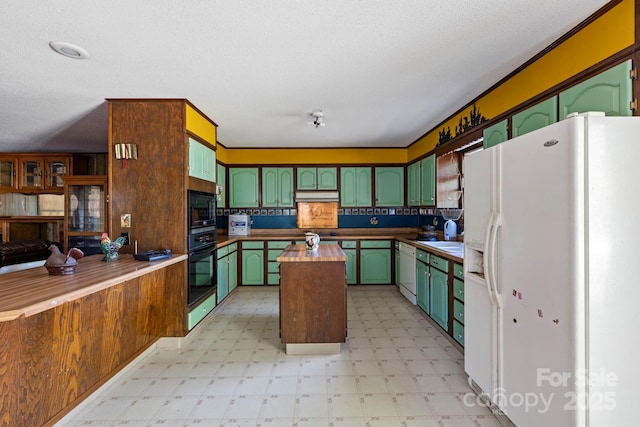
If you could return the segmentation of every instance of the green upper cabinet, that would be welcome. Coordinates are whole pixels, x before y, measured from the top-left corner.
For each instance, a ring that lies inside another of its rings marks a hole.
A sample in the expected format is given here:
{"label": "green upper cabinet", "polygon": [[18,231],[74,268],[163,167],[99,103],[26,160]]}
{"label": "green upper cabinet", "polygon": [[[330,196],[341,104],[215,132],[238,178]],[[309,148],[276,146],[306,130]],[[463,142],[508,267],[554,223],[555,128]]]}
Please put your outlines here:
{"label": "green upper cabinet", "polygon": [[217,203],[218,208],[226,208],[226,196],[227,192],[226,183],[226,167],[222,165],[218,164],[216,169],[218,169],[216,173],[217,177],[216,183],[219,188],[220,193],[218,194]]}
{"label": "green upper cabinet", "polygon": [[591,111],[602,111],[608,116],[631,116],[632,82],[630,75],[632,64],[632,60],[628,60],[568,89],[559,95],[560,112],[560,118],[564,119],[568,114],[575,112],[581,113]]}
{"label": "green upper cabinet", "polygon": [[418,161],[411,164],[407,167],[407,175],[408,197],[408,206],[420,206],[421,201],[420,196],[421,191],[420,178],[420,162]]}
{"label": "green upper cabinet", "polygon": [[375,167],[375,191],[376,197],[375,202],[375,206],[381,207],[394,206],[404,206],[404,167]]}
{"label": "green upper cabinet", "polygon": [[299,167],[297,170],[297,190],[337,190],[337,168],[333,167],[321,167],[317,168],[313,167]]}
{"label": "green upper cabinet", "polygon": [[506,119],[502,121],[495,124],[484,129],[483,134],[483,142],[484,148],[488,148],[498,144],[507,140],[508,139],[507,128],[507,121]]}
{"label": "green upper cabinet", "polygon": [[436,190],[436,157],[434,153],[420,161],[421,188],[420,192],[421,206],[435,206],[436,202],[435,200]]}
{"label": "green upper cabinet", "polygon": [[371,167],[344,167],[340,169],[341,184],[340,182],[340,194],[341,206],[346,207],[367,207],[372,206]]}
{"label": "green upper cabinet", "polygon": [[259,207],[258,199],[259,193],[259,189],[258,185],[259,181],[258,168],[229,168],[229,208]]}
{"label": "green upper cabinet", "polygon": [[294,207],[293,196],[294,192],[293,187],[293,168],[286,168],[264,167],[262,170],[262,207]]}
{"label": "green upper cabinet", "polygon": [[512,116],[512,137],[516,137],[544,127],[557,122],[558,120],[558,97],[554,96]]}
{"label": "green upper cabinet", "polygon": [[189,137],[189,176],[212,182],[216,182],[216,152],[209,147]]}

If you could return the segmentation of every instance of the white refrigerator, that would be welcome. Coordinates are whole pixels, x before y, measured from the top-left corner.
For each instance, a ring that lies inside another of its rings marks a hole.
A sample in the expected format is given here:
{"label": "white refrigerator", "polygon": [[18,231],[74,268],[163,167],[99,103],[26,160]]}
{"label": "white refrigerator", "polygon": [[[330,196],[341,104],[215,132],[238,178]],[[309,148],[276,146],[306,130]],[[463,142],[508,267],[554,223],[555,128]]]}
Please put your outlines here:
{"label": "white refrigerator", "polygon": [[[489,400],[501,423],[521,427],[560,426],[601,427],[636,425],[640,406],[635,392],[640,381],[640,276],[634,269],[640,260],[640,117],[605,117],[599,112],[569,117],[557,123],[469,155],[464,158],[465,256],[465,370],[474,391]],[[479,404],[477,398],[465,401],[469,405]]]}

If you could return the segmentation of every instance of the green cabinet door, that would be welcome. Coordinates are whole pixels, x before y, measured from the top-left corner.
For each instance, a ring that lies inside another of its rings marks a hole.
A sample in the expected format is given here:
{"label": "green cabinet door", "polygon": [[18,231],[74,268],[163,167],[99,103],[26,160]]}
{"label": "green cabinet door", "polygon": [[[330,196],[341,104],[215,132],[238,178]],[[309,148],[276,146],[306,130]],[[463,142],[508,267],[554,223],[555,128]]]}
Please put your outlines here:
{"label": "green cabinet door", "polygon": [[189,137],[189,166],[188,170],[190,176],[212,182],[215,182],[216,178],[216,152],[209,147]]}
{"label": "green cabinet door", "polygon": [[216,170],[217,179],[216,183],[219,188],[220,193],[218,194],[217,201],[217,208],[226,208],[226,196],[227,192],[226,179],[226,167],[222,165],[218,164]]}
{"label": "green cabinet door", "polygon": [[259,181],[258,168],[229,168],[229,208],[254,207],[259,207],[258,199],[259,191],[258,183]]}
{"label": "green cabinet door", "polygon": [[334,167],[321,167],[317,168],[313,167],[299,167],[297,170],[297,190],[337,190],[337,169]]}
{"label": "green cabinet door", "polygon": [[391,284],[391,253],[390,249],[360,249],[360,284]]}
{"label": "green cabinet door", "polygon": [[402,267],[401,262],[399,247],[399,244],[397,240],[395,243],[395,272],[394,283],[396,286],[400,286],[400,272]]}
{"label": "green cabinet door", "polygon": [[429,313],[432,319],[442,327],[446,331],[448,331],[448,274],[430,266],[430,280],[429,284],[430,306],[431,312]]}
{"label": "green cabinet door", "polygon": [[429,267],[425,263],[417,261],[416,264],[416,289],[417,305],[428,314],[430,314],[429,293]]}
{"label": "green cabinet door", "polygon": [[420,161],[410,164],[407,168],[407,176],[408,198],[408,206],[420,206],[421,201],[420,196],[421,191],[420,178]]}
{"label": "green cabinet door", "polygon": [[217,263],[218,272],[217,273],[217,301],[218,305],[228,294],[229,290],[229,272],[228,255],[219,259]]}
{"label": "green cabinet door", "polygon": [[488,148],[498,144],[507,140],[508,139],[507,128],[507,119],[504,120],[486,128],[483,131],[483,144],[484,148]]}
{"label": "green cabinet door", "polygon": [[357,280],[356,257],[356,249],[343,249],[343,251],[347,257],[346,270],[347,284],[357,284]]}
{"label": "green cabinet door", "polygon": [[434,153],[420,161],[421,175],[420,183],[421,185],[420,195],[421,193],[421,206],[435,206],[436,202],[435,198],[436,192],[436,158]]}
{"label": "green cabinet door", "polygon": [[256,250],[252,249],[248,250],[242,249],[242,285],[264,285],[264,249]]}
{"label": "green cabinet door", "polygon": [[296,169],[297,177],[297,190],[317,190],[317,169],[312,167],[300,167]]}
{"label": "green cabinet door", "polygon": [[549,125],[558,122],[558,97],[554,96],[512,116],[512,137],[516,137]]}
{"label": "green cabinet door", "polygon": [[628,60],[603,72],[560,93],[559,97],[560,111],[560,118],[564,119],[569,114],[575,112],[602,111],[608,116],[631,116],[632,82],[630,75],[633,60]]}
{"label": "green cabinet door", "polygon": [[372,206],[371,167],[346,167],[340,169],[341,182],[340,187],[340,194],[341,206],[346,207],[367,207]]}
{"label": "green cabinet door", "polygon": [[381,207],[404,206],[404,167],[375,167],[375,206]]}
{"label": "green cabinet door", "polygon": [[234,251],[228,255],[228,289],[229,293],[233,291],[237,286],[238,282],[238,252]]}
{"label": "green cabinet door", "polygon": [[334,167],[321,167],[317,169],[317,190],[337,190],[337,169]]}
{"label": "green cabinet door", "polygon": [[293,207],[293,168],[280,168],[266,167],[262,169],[262,207]]}

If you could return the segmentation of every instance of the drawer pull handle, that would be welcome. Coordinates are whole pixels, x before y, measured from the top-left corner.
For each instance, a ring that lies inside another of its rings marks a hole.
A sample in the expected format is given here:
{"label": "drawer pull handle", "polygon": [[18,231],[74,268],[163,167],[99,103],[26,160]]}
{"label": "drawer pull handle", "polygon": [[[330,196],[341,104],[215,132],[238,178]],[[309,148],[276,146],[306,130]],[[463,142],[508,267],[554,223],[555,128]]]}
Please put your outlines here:
{"label": "drawer pull handle", "polygon": [[463,290],[458,290],[458,294],[461,295],[463,294]]}
{"label": "drawer pull handle", "polygon": [[459,312],[458,315],[459,318],[461,318],[465,315],[461,312]]}

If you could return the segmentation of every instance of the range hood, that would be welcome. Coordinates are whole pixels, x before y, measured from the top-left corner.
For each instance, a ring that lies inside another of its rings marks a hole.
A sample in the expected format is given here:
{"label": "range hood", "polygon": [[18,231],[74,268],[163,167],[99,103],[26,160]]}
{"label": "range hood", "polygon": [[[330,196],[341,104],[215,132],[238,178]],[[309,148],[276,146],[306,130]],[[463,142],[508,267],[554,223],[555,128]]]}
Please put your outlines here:
{"label": "range hood", "polygon": [[295,202],[339,202],[339,193],[336,191],[299,191],[295,193]]}

